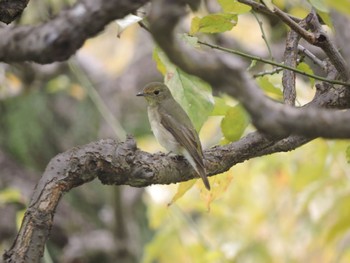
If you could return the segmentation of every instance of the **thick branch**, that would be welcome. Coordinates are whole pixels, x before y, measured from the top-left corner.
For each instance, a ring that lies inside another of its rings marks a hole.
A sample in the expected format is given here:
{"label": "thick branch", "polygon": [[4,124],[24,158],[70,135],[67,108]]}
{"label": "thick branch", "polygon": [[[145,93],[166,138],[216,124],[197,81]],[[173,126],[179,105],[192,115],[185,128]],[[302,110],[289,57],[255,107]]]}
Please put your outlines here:
{"label": "thick branch", "polygon": [[71,8],[61,12],[57,17],[47,22],[37,26],[20,26],[4,28],[0,29],[0,61],[7,62],[32,61],[44,64],[53,62],[66,60],[80,48],[87,39],[102,31],[107,24],[116,19],[122,18],[128,14],[133,12],[143,5],[147,0],[128,1],[126,0],[114,1],[80,0]]}
{"label": "thick branch", "polygon": [[[4,255],[6,262],[25,262],[37,262],[41,256],[52,225],[57,204],[64,193],[79,185],[89,182],[97,177],[105,184],[126,185],[141,187],[153,184],[169,184],[189,180],[197,177],[196,173],[186,161],[181,156],[169,156],[162,153],[150,154],[137,149],[135,141],[129,137],[126,142],[117,142],[113,140],[103,140],[80,147],[74,148],[53,158],[48,165],[33,194],[29,208],[23,220],[21,228],[13,245]],[[293,136],[280,140],[269,139],[258,132],[254,132],[236,142],[223,146],[217,146],[204,151],[206,170],[209,176],[215,175],[226,171],[236,164],[256,157],[283,151],[290,151],[314,139],[298,136]],[[337,89],[319,88],[313,101],[304,107],[321,107],[326,105],[330,106],[338,102],[338,98],[341,91]]]}
{"label": "thick branch", "polygon": [[[105,184],[126,185],[141,187],[153,184],[169,184],[189,180],[197,177],[196,173],[186,161],[181,156],[169,156],[162,153],[150,154],[137,149],[135,141],[129,137],[126,142],[117,142],[113,140],[103,140],[80,147],[74,148],[57,156],[51,160],[37,186],[17,237],[11,249],[4,254],[5,262],[37,262],[41,256],[52,225],[57,204],[64,193],[79,185],[89,182],[97,177]],[[236,142],[223,146],[217,146],[205,151],[205,164],[208,175],[215,175],[228,170],[234,165],[252,158],[282,151],[290,151],[313,139],[299,136],[293,136],[280,140],[269,139],[256,131]],[[319,87],[314,100],[304,107],[338,106],[341,89],[328,89]]]}
{"label": "thick branch", "polygon": [[[298,44],[301,37],[296,31],[290,30],[287,36],[286,45],[284,56],[284,64],[291,67],[296,68],[297,64],[298,52]],[[296,94],[295,79],[296,77],[294,72],[288,70],[284,70],[282,79],[283,91],[284,102],[288,105],[295,106]],[[305,25],[304,21],[301,22]]]}
{"label": "thick branch", "polygon": [[[194,49],[184,45],[173,36],[173,31],[176,24],[185,12],[182,4],[177,1],[154,1],[153,7],[150,17],[150,29],[155,39],[168,56],[171,61],[188,73],[198,76],[212,85],[212,86],[233,96],[240,101],[250,114],[255,125],[260,130],[278,136],[285,137],[290,134],[301,135],[308,137],[346,138],[350,138],[350,115],[348,111],[329,110],[311,107],[307,108],[295,108],[288,105],[283,105],[275,102],[267,98],[256,84],[247,74],[240,61],[225,57],[218,53],[211,53],[199,52]],[[342,96],[349,98],[349,91],[345,91]],[[340,108],[349,107],[348,102],[343,105],[339,105]]]}
{"label": "thick branch", "polygon": [[29,1],[30,0],[0,0],[0,21],[5,23],[8,24],[10,23],[18,17],[23,11],[26,7]]}
{"label": "thick branch", "polygon": [[[169,156],[162,153],[151,154],[138,150],[135,142],[131,137],[124,142],[117,142],[113,140],[103,140],[72,149],[57,156],[51,160],[46,169],[36,188],[18,234],[11,248],[4,255],[5,262],[38,262],[43,253],[45,244],[48,238],[57,205],[64,193],[69,191],[73,188],[93,180],[97,177],[105,184],[126,185],[141,187],[153,184],[169,184],[192,179],[197,177],[196,173],[182,156]],[[226,171],[235,164],[260,155],[276,150],[281,150],[281,147],[272,147],[275,143],[257,132],[248,135],[237,142],[224,146],[218,146],[205,151],[205,162],[208,175],[214,175]],[[290,150],[294,147],[290,145],[284,150]]]}

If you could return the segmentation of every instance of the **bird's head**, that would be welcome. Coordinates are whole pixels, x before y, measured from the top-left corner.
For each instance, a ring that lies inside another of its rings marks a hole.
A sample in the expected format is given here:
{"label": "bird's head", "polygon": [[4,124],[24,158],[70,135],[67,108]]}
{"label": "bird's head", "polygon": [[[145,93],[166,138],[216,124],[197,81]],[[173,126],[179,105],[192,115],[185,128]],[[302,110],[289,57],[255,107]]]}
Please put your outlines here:
{"label": "bird's head", "polygon": [[149,104],[150,105],[156,105],[163,101],[172,97],[171,93],[169,89],[165,84],[158,82],[153,82],[146,85],[141,92],[138,93],[137,96],[141,96],[145,97],[145,98]]}

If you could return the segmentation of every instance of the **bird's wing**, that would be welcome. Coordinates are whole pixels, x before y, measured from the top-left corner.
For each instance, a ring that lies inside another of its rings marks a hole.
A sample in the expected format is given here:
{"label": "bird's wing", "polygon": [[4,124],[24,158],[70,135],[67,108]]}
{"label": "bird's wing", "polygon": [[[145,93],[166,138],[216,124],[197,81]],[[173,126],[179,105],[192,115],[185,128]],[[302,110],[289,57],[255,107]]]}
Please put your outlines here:
{"label": "bird's wing", "polygon": [[[206,175],[205,168],[203,160],[203,156],[201,144],[197,134],[191,122],[187,126],[179,124],[181,120],[176,121],[175,117],[168,114],[162,114],[161,119],[161,123],[165,129],[169,131],[175,138],[180,145],[186,149],[189,154],[192,158],[195,164],[195,169],[201,177],[207,189],[211,189]],[[186,120],[187,124],[189,120]]]}

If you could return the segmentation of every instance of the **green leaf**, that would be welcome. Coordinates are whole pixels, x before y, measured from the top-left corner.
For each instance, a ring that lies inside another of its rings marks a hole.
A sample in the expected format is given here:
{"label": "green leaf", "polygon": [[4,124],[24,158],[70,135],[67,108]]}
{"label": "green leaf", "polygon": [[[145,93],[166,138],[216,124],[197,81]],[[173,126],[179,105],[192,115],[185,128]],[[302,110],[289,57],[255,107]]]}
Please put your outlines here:
{"label": "green leaf", "polygon": [[195,48],[199,48],[200,46],[198,42],[198,38],[187,34],[185,33],[179,35],[180,39],[181,39],[186,43]]}
{"label": "green leaf", "polygon": [[168,204],[168,206],[172,205],[173,204],[183,196],[184,196],[184,194],[188,192],[198,180],[199,179],[193,179],[191,180],[179,183],[176,194],[174,195],[172,199]]}
{"label": "green leaf", "polygon": [[196,16],[192,19],[191,24],[190,31],[190,35],[193,35],[199,31],[199,23],[201,19],[197,16]]}
{"label": "green leaf", "polygon": [[326,0],[328,7],[333,8],[339,12],[340,12],[346,15],[350,15],[350,1],[338,0]]}
{"label": "green leaf", "polygon": [[280,100],[283,98],[283,93],[281,89],[274,86],[271,82],[267,76],[265,76],[257,78],[257,82],[260,87],[268,94],[277,99]]}
{"label": "green leaf", "polygon": [[216,14],[210,14],[201,18],[195,17],[192,21],[191,30],[191,34],[198,33],[196,32],[209,33],[220,33],[231,30],[233,26],[237,24],[237,15],[233,14],[218,13]]}
{"label": "green leaf", "polygon": [[326,1],[324,0],[309,0],[308,2],[315,8],[319,11],[320,11],[324,13],[328,13],[329,11],[328,6],[327,8]]}
{"label": "green leaf", "polygon": [[274,6],[272,2],[272,0],[262,0],[262,1],[266,6],[269,10],[273,12],[274,10]]}
{"label": "green leaf", "polygon": [[229,105],[227,105],[224,99],[219,97],[214,97],[215,104],[214,107],[213,111],[211,112],[211,116],[221,116],[225,115],[227,111],[231,108]]}
{"label": "green leaf", "polygon": [[17,189],[12,188],[8,187],[10,188],[5,188],[5,189],[0,191],[0,204],[13,203],[17,202],[21,202],[22,201],[22,197],[20,191]]}
{"label": "green leaf", "polygon": [[153,56],[157,64],[157,67],[165,77],[165,83],[170,89],[175,99],[183,108],[187,112],[197,131],[199,131],[203,124],[207,119],[209,115],[212,111],[214,106],[214,100],[211,91],[211,87],[207,83],[196,77],[188,74],[179,69],[173,65],[159,48],[155,48]]}
{"label": "green leaf", "polygon": [[349,231],[350,225],[349,227],[350,217],[350,212],[349,208],[350,204],[350,195],[346,195],[341,198],[337,199],[336,203],[332,209],[332,213],[333,213],[338,216],[335,218],[334,222],[328,229],[326,240],[329,241],[333,240],[335,238],[340,235],[343,236]]}
{"label": "green leaf", "polygon": [[161,54],[160,55],[160,50],[159,48],[155,48],[154,52],[152,57],[153,59],[156,63],[157,68],[159,72],[163,75],[165,75],[167,71],[166,66],[163,61],[166,60],[160,56],[165,56]]}
{"label": "green leaf", "polygon": [[241,138],[242,135],[249,123],[249,118],[247,114],[244,109],[240,105],[236,105],[236,106],[230,108],[227,112],[221,123],[221,128],[224,136],[228,141],[233,142],[231,141],[236,141]]}
{"label": "green leaf", "polygon": [[348,146],[346,150],[346,158],[348,163],[350,163],[350,146]]}
{"label": "green leaf", "polygon": [[[297,66],[297,70],[298,69],[306,73],[310,74],[314,74],[313,70],[311,69],[309,65],[303,62],[301,63]],[[312,86],[314,86],[315,82],[315,79],[311,78],[309,78],[311,85]]]}
{"label": "green leaf", "polygon": [[251,9],[251,7],[247,5],[243,4],[233,0],[218,0],[218,2],[222,8],[224,12],[228,13],[239,14],[246,13],[250,11]]}

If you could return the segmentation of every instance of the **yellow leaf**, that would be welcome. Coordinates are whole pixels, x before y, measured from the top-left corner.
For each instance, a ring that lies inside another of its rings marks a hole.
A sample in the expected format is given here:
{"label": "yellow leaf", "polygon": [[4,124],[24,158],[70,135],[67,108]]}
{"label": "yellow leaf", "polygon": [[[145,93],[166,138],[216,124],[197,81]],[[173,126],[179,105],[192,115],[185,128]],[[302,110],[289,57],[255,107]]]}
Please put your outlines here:
{"label": "yellow leaf", "polygon": [[188,190],[192,188],[192,187],[196,182],[199,179],[195,179],[180,183],[176,193],[168,205],[169,206],[171,205],[183,196]]}
{"label": "yellow leaf", "polygon": [[16,223],[17,229],[20,229],[22,223],[23,217],[24,219],[25,211],[26,211],[24,208],[23,210],[19,210],[16,214]]}
{"label": "yellow leaf", "polygon": [[5,189],[0,191],[0,204],[12,203],[17,202],[22,202],[23,200],[20,191],[17,189],[11,188],[7,188]]}
{"label": "yellow leaf", "polygon": [[205,190],[202,186],[201,195],[202,199],[204,199],[206,203],[207,209],[209,212],[210,210],[210,206],[212,202],[219,198],[225,193],[233,178],[233,173],[231,168],[230,170],[221,174],[217,175],[212,178],[208,178],[210,179],[211,189],[210,191]]}
{"label": "yellow leaf", "polygon": [[196,16],[196,17],[193,18],[191,23],[190,34],[191,35],[193,35],[199,31],[199,26],[200,18]]}

